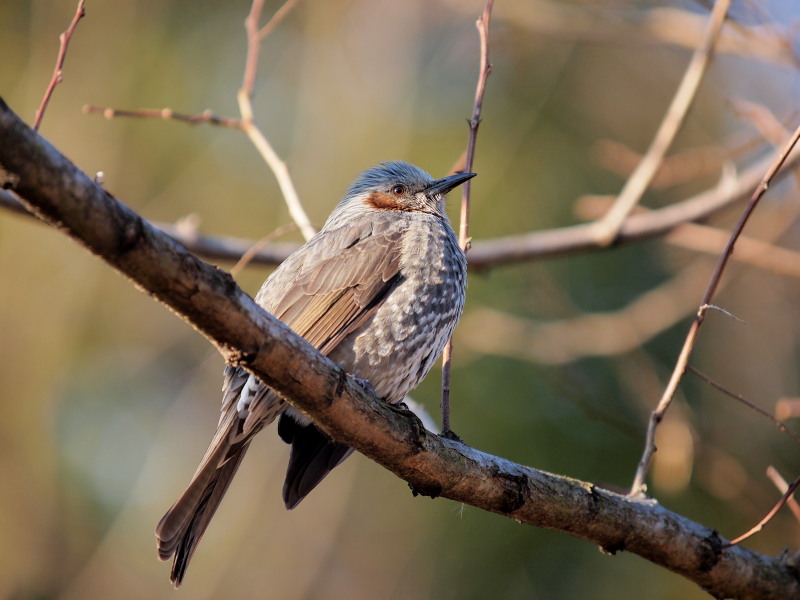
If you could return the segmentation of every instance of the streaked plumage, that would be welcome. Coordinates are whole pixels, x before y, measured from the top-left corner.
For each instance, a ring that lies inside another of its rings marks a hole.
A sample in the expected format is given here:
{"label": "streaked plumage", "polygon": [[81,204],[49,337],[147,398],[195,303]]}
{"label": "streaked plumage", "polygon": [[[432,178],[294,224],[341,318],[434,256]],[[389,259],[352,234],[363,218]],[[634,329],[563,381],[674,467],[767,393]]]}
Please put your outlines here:
{"label": "streaked plumage", "polygon": [[[435,181],[419,168],[404,162],[387,162],[367,170],[354,181],[319,233],[281,264],[264,283],[255,300],[350,373],[369,381],[379,397],[396,404],[423,379],[439,356],[460,317],[465,299],[466,261],[445,213],[443,195],[475,174],[459,174]],[[251,374],[240,368],[226,367],[221,415],[216,433],[187,490],[160,521],[156,529],[159,557],[164,561],[174,556],[171,580],[179,586],[191,558],[255,434],[279,416],[278,433],[292,448],[282,496],[288,509],[294,508],[330,471],[352,453],[352,449],[329,438]]]}

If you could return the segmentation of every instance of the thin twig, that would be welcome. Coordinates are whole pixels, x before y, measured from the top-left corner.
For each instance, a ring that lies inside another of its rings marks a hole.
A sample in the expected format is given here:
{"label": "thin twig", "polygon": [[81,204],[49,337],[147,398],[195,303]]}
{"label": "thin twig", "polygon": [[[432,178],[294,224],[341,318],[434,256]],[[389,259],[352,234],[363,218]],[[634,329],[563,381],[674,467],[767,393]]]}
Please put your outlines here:
{"label": "thin twig", "polygon": [[[776,487],[780,493],[784,494],[787,492],[789,485],[779,472],[772,466],[768,466],[766,473],[768,477]],[[792,494],[787,500],[787,504],[797,521],[800,522],[800,505]]]}
{"label": "thin twig", "polygon": [[273,15],[269,20],[257,33],[259,39],[262,39],[268,36],[272,31],[295,6],[300,0],[287,0]]}
{"label": "thin twig", "polygon": [[[473,166],[478,129],[481,121],[481,110],[488,76],[491,74],[492,66],[489,60],[489,28],[491,13],[493,5],[493,0],[487,0],[481,18],[475,22],[478,31],[480,40],[480,58],[479,75],[475,95],[472,115],[469,121],[469,135],[464,168],[466,172],[471,172]],[[471,180],[467,180],[462,186],[462,200],[460,216],[459,241],[462,250],[466,253],[469,248],[469,219],[471,184]]]}
{"label": "thin twig", "polygon": [[[492,68],[489,58],[489,27],[493,0],[486,0],[482,15],[476,22],[476,26],[480,40],[480,60],[478,81],[476,87],[472,116],[469,120],[469,135],[464,168],[466,172],[470,172],[473,166],[478,127],[481,121],[481,112],[486,83]],[[443,365],[442,370],[442,393],[440,406],[442,415],[442,435],[450,437],[452,432],[450,425],[450,381],[451,373],[452,337],[445,346],[442,356]],[[469,218],[471,181],[466,181],[462,186],[462,200],[460,216],[459,239],[459,245],[465,253],[469,250],[470,243],[469,232]]]}
{"label": "thin twig", "polygon": [[713,50],[726,16],[731,0],[717,0],[714,5],[708,25],[701,43],[694,53],[688,67],[663,120],[649,148],[633,173],[626,182],[615,203],[605,216],[596,222],[594,227],[598,242],[602,246],[610,244],[618,234],[623,222],[639,201],[657,172],[668,150],[681,127],[692,104],[713,55]]}
{"label": "thin twig", "polygon": [[273,172],[281,190],[290,214],[306,240],[310,239],[316,231],[301,203],[286,163],[282,160],[259,128],[254,124],[252,101],[261,42],[277,22],[293,7],[297,4],[297,0],[288,0],[265,27],[259,31],[258,24],[263,6],[263,0],[253,0],[250,13],[245,20],[245,27],[247,34],[247,56],[242,86],[237,95],[237,99],[241,116],[241,128],[249,138]]}
{"label": "thin twig", "polygon": [[216,116],[210,109],[195,115],[177,112],[169,108],[157,109],[117,109],[92,105],[84,105],[82,109],[84,114],[100,114],[105,118],[110,120],[117,117],[173,120],[187,123],[192,125],[199,124],[208,124],[237,129],[242,128],[240,119]]}
{"label": "thin twig", "polygon": [[704,321],[706,312],[702,307],[710,305],[725,269],[731,257],[736,242],[753,212],[768,188],[776,174],[781,168],[800,138],[800,127],[798,127],[790,139],[779,153],[755,190],[734,229],[718,261],[696,315],[677,360],[670,380],[656,408],[651,414],[648,425],[644,451],[639,463],[630,493],[632,495],[641,495],[644,491],[644,482],[653,454],[656,450],[654,441],[656,430],[670,404],[684,373],[701,327]]}
{"label": "thin twig", "polygon": [[260,249],[275,239],[297,229],[297,224],[293,222],[286,225],[279,227],[253,244],[249,250],[243,254],[239,261],[230,269],[230,274],[235,276],[239,272],[250,262]]}
{"label": "thin twig", "polygon": [[788,499],[792,496],[800,484],[800,477],[799,477],[793,481],[781,498],[763,519],[755,526],[745,533],[729,542],[726,547],[734,546],[745,540],[761,530],[786,503]]}
{"label": "thin twig", "polygon": [[[245,93],[248,97],[252,98],[255,86],[255,81],[260,53],[260,43],[262,39],[258,34],[258,25],[265,0],[253,0],[250,11],[244,22],[245,29],[247,33],[247,50],[242,88],[240,93]],[[252,114],[248,116],[252,119]]]}
{"label": "thin twig", "polygon": [[63,81],[63,67],[69,43],[80,19],[84,18],[85,12],[84,5],[86,0],[79,0],[76,12],[67,30],[59,35],[60,46],[53,74],[40,105],[35,114],[35,118],[32,128],[38,130],[50,99],[57,85]]}
{"label": "thin twig", "polygon": [[687,370],[704,380],[708,384],[732,398],[740,402],[768,419],[782,431],[788,435],[797,442],[800,443],[800,436],[782,421],[756,404],[741,395],[734,392],[728,389],[705,374],[692,366],[687,366]]}

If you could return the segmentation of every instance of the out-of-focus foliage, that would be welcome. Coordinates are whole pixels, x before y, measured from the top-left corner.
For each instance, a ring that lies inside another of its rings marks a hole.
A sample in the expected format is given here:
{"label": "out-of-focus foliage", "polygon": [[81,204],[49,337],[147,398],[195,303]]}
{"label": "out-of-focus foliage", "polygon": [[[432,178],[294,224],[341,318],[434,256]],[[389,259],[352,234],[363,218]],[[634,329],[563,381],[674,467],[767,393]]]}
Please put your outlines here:
{"label": "out-of-focus foliage", "polygon": [[[167,566],[157,562],[152,528],[187,482],[215,427],[222,363],[202,337],[64,236],[21,216],[0,214],[0,598],[172,598]],[[436,499],[413,498],[404,483],[361,456],[352,457],[294,512],[283,510],[279,492],[288,451],[269,429],[259,437],[195,558],[181,593],[185,598],[621,598],[704,598],[695,586],[632,555],[606,556],[586,542]],[[244,136],[219,127],[83,116],[84,103],[121,108],[169,108],[234,116],[244,59],[246,1],[89,0],[40,133],[89,173],[103,170],[107,189],[150,220],[171,221],[196,213],[204,233],[259,238],[290,221],[275,181]],[[643,444],[646,419],[668,377],[705,279],[685,297],[686,319],[621,355],[580,357],[565,363],[531,362],[519,351],[505,352],[479,317],[486,308],[533,325],[617,311],[696,265],[709,271],[714,260],[657,240],[611,251],[525,263],[471,276],[465,324],[455,340],[453,427],[469,444],[516,461],[621,489],[630,484]],[[499,1],[492,22],[492,71],[478,144],[471,233],[476,240],[573,223],[575,200],[585,194],[614,194],[625,181],[598,159],[599,141],[615,140],[640,153],[647,148],[692,51],[664,41],[679,32],[644,29],[655,3],[620,0],[582,3]],[[381,160],[407,159],[438,175],[446,173],[464,149],[477,69],[476,0],[304,1],[264,43],[255,102],[257,120],[287,161],[311,218],[320,224],[356,172]],[[732,537],[747,529],[772,507],[779,494],[763,473],[772,464],[789,479],[799,474],[798,448],[764,419],[688,375],[662,428],[649,490],[663,504]],[[716,302],[746,322],[711,313],[691,363],[771,411],[779,397],[798,395],[798,280],[752,267],[734,265]],[[655,208],[714,184],[725,158],[744,164],[766,151],[751,123],[732,110],[737,99],[761,103],[791,124],[799,108],[797,60],[757,59],[722,53],[708,75],[673,152],[705,147],[709,167],[692,181],[647,193],[644,204]],[[32,122],[76,1],[8,0],[0,3],[0,92],[13,109]],[[748,233],[797,249],[797,187],[790,181],[771,190]],[[772,43],[798,15],[795,1],[734,2],[732,28],[755,27]],[[799,525],[786,510],[747,546],[772,555],[798,544]],[[435,412],[440,388],[435,371],[414,395]],[[661,6],[704,23],[704,3],[664,2]],[[250,266],[237,279],[253,294],[268,270]],[[730,157],[743,139],[759,150]],[[737,216],[735,209],[713,220],[724,228]]]}

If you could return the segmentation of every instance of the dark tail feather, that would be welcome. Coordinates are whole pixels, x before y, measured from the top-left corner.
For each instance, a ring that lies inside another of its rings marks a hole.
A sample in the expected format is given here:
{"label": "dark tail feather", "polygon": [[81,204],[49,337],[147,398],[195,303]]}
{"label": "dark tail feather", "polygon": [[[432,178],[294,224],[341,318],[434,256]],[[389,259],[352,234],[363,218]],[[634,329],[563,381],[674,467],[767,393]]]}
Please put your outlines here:
{"label": "dark tail feather", "polygon": [[292,446],[283,491],[283,498],[287,509],[294,509],[326,475],[349,456],[353,452],[353,448],[343,444],[331,441],[331,439],[312,424],[302,425],[285,412],[279,419],[278,431],[281,438]]}
{"label": "dark tail feather", "polygon": [[211,457],[202,464],[186,491],[162,518],[156,528],[159,559],[167,560],[174,555],[170,579],[176,588],[180,586],[189,563],[199,543],[233,478],[249,445],[246,443],[232,450],[230,455],[221,466]]}

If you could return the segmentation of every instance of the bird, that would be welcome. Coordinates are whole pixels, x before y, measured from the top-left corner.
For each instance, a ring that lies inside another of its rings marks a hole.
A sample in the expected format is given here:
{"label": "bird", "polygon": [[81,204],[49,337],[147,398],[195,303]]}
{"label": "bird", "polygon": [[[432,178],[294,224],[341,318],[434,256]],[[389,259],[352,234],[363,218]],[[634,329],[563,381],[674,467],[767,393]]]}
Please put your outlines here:
{"label": "bird", "polygon": [[[265,281],[254,300],[356,378],[363,379],[380,399],[396,404],[425,377],[441,353],[463,312],[467,278],[466,258],[445,212],[445,194],[473,177],[476,173],[458,173],[434,180],[425,170],[403,161],[387,161],[363,171],[351,184],[318,233],[280,264]],[[283,490],[285,508],[294,509],[328,473],[353,453],[353,449],[328,437],[315,424],[252,374],[240,367],[225,366],[222,405],[217,430],[186,490],[158,523],[156,530],[158,555],[162,561],[173,560],[170,579],[176,588],[182,583],[191,558],[231,482],[255,434],[278,418],[277,433],[291,448]]]}

